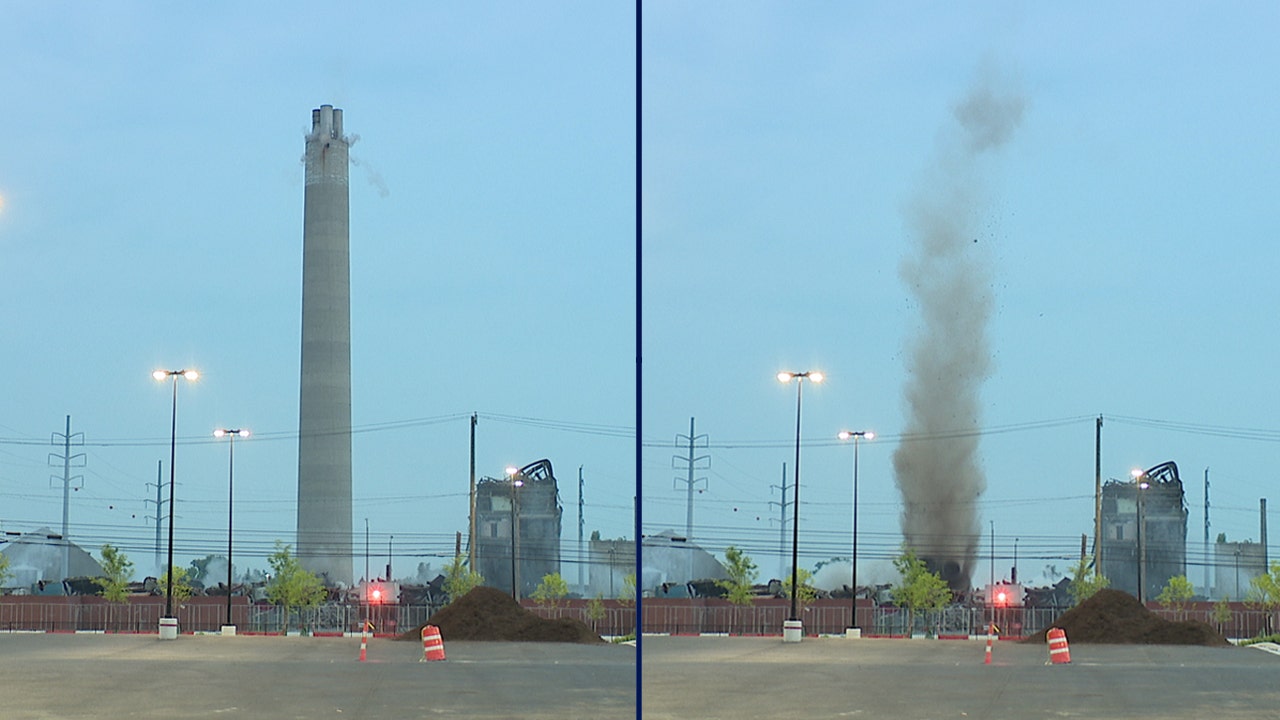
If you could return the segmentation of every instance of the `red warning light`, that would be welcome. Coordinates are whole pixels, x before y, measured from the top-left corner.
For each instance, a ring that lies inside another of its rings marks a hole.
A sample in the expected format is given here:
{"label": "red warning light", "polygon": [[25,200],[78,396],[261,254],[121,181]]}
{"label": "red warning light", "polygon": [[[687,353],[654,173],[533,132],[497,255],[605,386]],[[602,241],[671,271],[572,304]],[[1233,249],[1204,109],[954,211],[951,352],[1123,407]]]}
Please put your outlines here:
{"label": "red warning light", "polygon": [[370,604],[380,604],[384,602],[384,590],[380,584],[369,584],[367,587],[367,599]]}
{"label": "red warning light", "polygon": [[985,596],[989,607],[998,608],[1011,608],[1023,606],[1023,589],[1021,585],[1016,583],[1002,583],[987,584]]}

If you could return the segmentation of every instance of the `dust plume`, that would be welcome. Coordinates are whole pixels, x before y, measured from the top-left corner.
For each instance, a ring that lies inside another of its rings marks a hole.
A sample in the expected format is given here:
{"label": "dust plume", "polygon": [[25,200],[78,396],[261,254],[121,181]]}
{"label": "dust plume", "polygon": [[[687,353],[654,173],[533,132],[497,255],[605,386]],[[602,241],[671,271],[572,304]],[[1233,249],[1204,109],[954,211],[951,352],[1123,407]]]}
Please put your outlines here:
{"label": "dust plume", "polygon": [[895,479],[905,504],[901,520],[904,541],[955,589],[968,590],[976,559],[981,530],[975,504],[987,484],[979,456],[980,392],[993,367],[988,328],[994,304],[991,263],[978,228],[983,208],[982,157],[1006,145],[1020,121],[1024,103],[1019,95],[1004,89],[990,68],[981,72],[967,95],[954,106],[953,123],[946,126],[919,189],[905,210],[911,244],[899,272],[918,306],[921,319],[908,343],[908,375],[904,392],[908,413],[906,437],[894,454]]}

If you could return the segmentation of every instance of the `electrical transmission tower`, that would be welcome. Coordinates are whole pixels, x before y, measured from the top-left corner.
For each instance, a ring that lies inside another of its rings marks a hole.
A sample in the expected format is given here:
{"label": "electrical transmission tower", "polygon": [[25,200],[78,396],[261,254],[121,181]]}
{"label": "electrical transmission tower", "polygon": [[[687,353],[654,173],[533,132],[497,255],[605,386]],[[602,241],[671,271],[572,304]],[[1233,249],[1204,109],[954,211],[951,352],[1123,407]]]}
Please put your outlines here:
{"label": "electrical transmission tower", "polygon": [[771,485],[771,489],[779,489],[781,501],[769,501],[769,505],[775,505],[779,507],[780,540],[779,545],[779,578],[787,576],[786,555],[786,542],[788,518],[787,508],[790,504],[787,491],[790,487],[787,483],[786,463],[782,462],[782,485]]}
{"label": "electrical transmission tower", "polygon": [[62,477],[51,475],[51,481],[61,481],[63,486],[63,498],[61,539],[62,553],[61,580],[65,580],[70,575],[69,500],[73,482],[78,480],[81,484],[76,489],[83,487],[83,475],[71,476],[71,467],[86,467],[85,453],[72,454],[71,450],[73,446],[80,447],[84,445],[84,433],[71,433],[71,418],[69,414],[66,418],[66,433],[52,433],[51,444],[56,447],[62,446],[62,454],[49,453],[49,464],[55,467],[60,464],[63,469]]}
{"label": "electrical transmission tower", "polygon": [[685,543],[688,553],[686,572],[688,581],[693,579],[693,552],[691,543],[693,536],[693,500],[695,487],[701,482],[706,486],[707,477],[695,477],[695,470],[706,470],[710,468],[710,455],[696,455],[697,448],[709,448],[708,435],[695,435],[695,419],[691,417],[689,435],[676,435],[676,446],[687,448],[687,456],[673,455],[672,467],[685,470],[685,477],[674,477],[673,484],[684,482],[686,486],[687,504]]}
{"label": "electrical transmission tower", "polygon": [[693,539],[693,501],[694,491],[697,483],[707,483],[707,477],[694,478],[695,470],[706,470],[710,468],[710,455],[695,456],[696,448],[709,448],[707,435],[695,435],[694,428],[694,418],[691,418],[689,435],[676,435],[677,446],[686,447],[688,455],[684,456],[673,456],[673,468],[683,468],[686,472],[686,478],[675,477],[672,485],[683,482],[686,486],[687,496],[686,541]]}
{"label": "electrical transmission tower", "polygon": [[[163,486],[162,479],[162,460],[157,460],[157,480],[154,484],[156,491],[156,500],[144,499],[144,503],[153,503],[156,507],[156,516],[147,515],[146,519],[155,520],[155,533],[154,560],[158,572],[164,572],[162,554],[162,522],[167,516],[163,511],[163,507],[169,502],[163,497],[162,490]],[[147,483],[148,488],[154,483]]]}

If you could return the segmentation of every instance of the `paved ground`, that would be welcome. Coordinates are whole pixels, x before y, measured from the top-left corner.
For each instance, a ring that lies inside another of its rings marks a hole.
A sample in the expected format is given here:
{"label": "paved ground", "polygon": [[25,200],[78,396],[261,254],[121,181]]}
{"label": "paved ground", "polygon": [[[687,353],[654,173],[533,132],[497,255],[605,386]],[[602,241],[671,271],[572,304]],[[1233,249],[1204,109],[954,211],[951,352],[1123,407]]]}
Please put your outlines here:
{"label": "paved ground", "polygon": [[995,643],[992,666],[983,665],[985,641],[961,641],[806,638],[801,643],[783,644],[780,638],[645,637],[642,641],[642,707],[644,720],[746,718],[988,719],[1083,718],[1171,718],[1193,720],[1237,720],[1280,717],[1280,656],[1245,648],[1071,645],[1071,665],[1046,666],[1047,648],[1004,641]]}
{"label": "paved ground", "polygon": [[45,635],[0,634],[0,717],[9,720],[36,720],[104,718],[335,718],[369,720],[385,718],[635,718],[635,649],[624,645],[447,642],[445,662],[420,663],[422,643],[374,639],[369,642],[366,663],[358,662],[359,638],[181,636],[177,640],[160,642],[155,635]]}

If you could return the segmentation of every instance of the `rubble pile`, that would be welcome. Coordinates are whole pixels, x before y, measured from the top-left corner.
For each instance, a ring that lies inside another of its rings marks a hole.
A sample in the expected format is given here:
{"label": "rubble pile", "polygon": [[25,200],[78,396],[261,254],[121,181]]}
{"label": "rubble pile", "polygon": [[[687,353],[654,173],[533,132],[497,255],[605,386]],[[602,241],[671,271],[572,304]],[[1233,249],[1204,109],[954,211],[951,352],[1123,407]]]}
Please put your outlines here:
{"label": "rubble pile", "polygon": [[[434,614],[427,623],[439,627],[443,641],[520,641],[543,642],[599,643],[605,642],[585,624],[571,618],[545,619],[523,608],[511,596],[496,589],[482,586],[475,588]],[[402,640],[420,640],[422,625],[398,637]]]}
{"label": "rubble pile", "polygon": [[[1112,589],[1104,589],[1057,618],[1051,626],[1063,629],[1071,643],[1146,644],[1225,646],[1230,644],[1225,638],[1206,623],[1199,621],[1168,621],[1151,612],[1130,594]],[[1046,643],[1047,628],[1029,638],[1025,642]]]}

